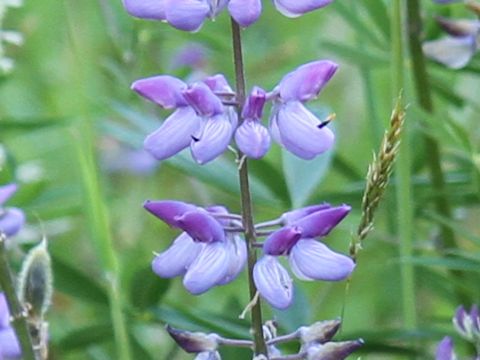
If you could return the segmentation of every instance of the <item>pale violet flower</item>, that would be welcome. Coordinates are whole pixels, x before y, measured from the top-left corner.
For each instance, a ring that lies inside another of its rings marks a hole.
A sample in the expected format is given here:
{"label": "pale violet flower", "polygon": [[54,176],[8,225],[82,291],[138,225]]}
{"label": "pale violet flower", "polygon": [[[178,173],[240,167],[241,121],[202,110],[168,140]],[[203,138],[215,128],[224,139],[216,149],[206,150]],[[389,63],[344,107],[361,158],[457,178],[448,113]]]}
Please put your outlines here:
{"label": "pale violet flower", "polygon": [[[181,30],[194,32],[199,30],[206,19],[214,19],[222,10],[227,9],[231,17],[242,27],[247,27],[257,21],[261,14],[262,8],[262,0],[122,0],[127,11],[133,16],[146,19],[163,21],[167,22],[174,27]],[[288,17],[297,17],[307,13],[326,6],[334,0],[273,0],[274,7],[284,15]]]}

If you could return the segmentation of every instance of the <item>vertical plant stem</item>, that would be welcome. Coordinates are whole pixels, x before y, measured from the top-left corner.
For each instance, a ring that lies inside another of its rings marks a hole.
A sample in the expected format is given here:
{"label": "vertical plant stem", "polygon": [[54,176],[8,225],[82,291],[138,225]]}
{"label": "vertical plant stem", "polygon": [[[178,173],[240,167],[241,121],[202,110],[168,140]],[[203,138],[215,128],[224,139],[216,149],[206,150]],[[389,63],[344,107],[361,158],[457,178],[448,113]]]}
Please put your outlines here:
{"label": "vertical plant stem", "polygon": [[22,358],[25,360],[34,360],[36,359],[33,347],[26,316],[26,311],[18,300],[13,278],[8,261],[5,245],[6,235],[0,232],[0,284],[6,298],[12,319],[11,322],[17,336],[22,352]]}
{"label": "vertical plant stem", "polygon": [[75,141],[79,163],[81,170],[84,187],[85,199],[84,199],[92,241],[96,249],[104,274],[104,280],[107,288],[117,356],[115,357],[121,360],[130,360],[130,350],[128,334],[123,313],[123,300],[121,296],[120,271],[118,262],[113,245],[108,216],[95,164],[94,149],[94,136],[92,126],[88,119],[82,119],[81,129],[75,133],[76,137]]}
{"label": "vertical plant stem", "polygon": [[[407,22],[409,45],[413,76],[418,103],[428,113],[434,113],[434,109],[426,64],[421,45],[420,38],[422,23],[420,12],[420,4],[419,0],[407,0]],[[450,204],[446,195],[445,177],[441,167],[441,157],[439,145],[435,139],[427,134],[425,137],[425,144],[431,183],[435,191],[434,204],[437,213],[447,219],[452,219],[452,214]],[[456,248],[455,234],[452,228],[444,224],[440,224],[441,241],[437,242],[437,249],[440,254],[444,254],[444,250],[450,248]],[[457,295],[461,303],[469,298],[457,288]],[[458,278],[462,277],[462,273],[457,271],[452,271],[452,275]]]}
{"label": "vertical plant stem", "polygon": [[[400,255],[402,259],[407,259],[412,257],[413,253],[413,237],[414,213],[411,183],[411,148],[409,142],[408,122],[405,122],[402,141],[400,147],[396,169],[397,190],[398,230],[400,245]],[[404,54],[402,33],[402,0],[394,0],[392,6],[391,24],[392,44],[392,95],[396,97],[403,91],[404,85]],[[415,284],[414,266],[409,261],[401,261],[401,268],[402,294],[402,300],[404,323],[406,328],[412,330],[416,328]]]}
{"label": "vertical plant stem", "polygon": [[[253,278],[253,268],[257,259],[256,249],[253,245],[256,241],[255,231],[253,217],[253,213],[251,196],[249,184],[248,167],[248,161],[244,159],[239,169],[239,178],[241,195],[241,199],[243,223],[248,250],[248,277],[250,298],[252,302],[256,295],[257,291]],[[240,26],[231,18],[232,38],[236,83],[237,101],[239,105],[238,110],[240,118],[240,112],[245,100],[245,81]],[[251,307],[251,317],[254,342],[254,350],[255,354],[263,354],[268,356],[262,328],[263,324],[260,299]],[[240,153],[239,157],[244,156]]]}
{"label": "vertical plant stem", "polygon": [[120,274],[120,268],[114,247],[104,195],[102,191],[98,168],[96,164],[95,151],[96,136],[94,126],[94,120],[91,116],[89,100],[90,96],[87,84],[88,78],[87,69],[88,53],[77,30],[79,26],[75,23],[74,18],[78,11],[79,4],[73,1],[65,1],[67,23],[69,27],[69,35],[72,46],[72,60],[76,69],[74,79],[77,92],[79,121],[73,130],[74,144],[76,151],[84,189],[84,202],[90,236],[92,244],[99,259],[103,274],[103,279],[108,294],[116,354],[115,359],[124,360],[131,360],[129,337],[123,311],[124,307],[121,289]]}

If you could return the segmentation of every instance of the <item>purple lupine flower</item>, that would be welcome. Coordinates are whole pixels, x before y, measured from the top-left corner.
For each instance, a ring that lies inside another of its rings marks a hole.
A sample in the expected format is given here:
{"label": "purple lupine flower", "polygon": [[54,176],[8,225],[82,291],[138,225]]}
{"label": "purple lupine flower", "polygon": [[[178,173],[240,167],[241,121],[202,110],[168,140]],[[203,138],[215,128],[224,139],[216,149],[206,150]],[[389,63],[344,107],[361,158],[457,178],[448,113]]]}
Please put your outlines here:
{"label": "purple lupine flower", "polygon": [[426,56],[433,60],[453,69],[459,69],[464,67],[469,63],[472,58],[480,49],[480,21],[464,19],[460,20],[450,20],[443,18],[438,18],[439,25],[450,35],[436,40],[428,41],[423,44],[423,50]]}
{"label": "purple lupine flower", "polygon": [[[133,16],[144,19],[165,21],[169,23],[174,27],[180,30],[195,32],[201,28],[205,20],[209,18],[214,19],[226,6],[231,17],[242,27],[247,27],[256,22],[261,15],[262,7],[261,0],[123,0],[124,6],[129,13]],[[279,12],[288,17],[297,17],[307,13],[326,6],[334,0],[272,0],[275,6]]]}
{"label": "purple lupine flower", "polygon": [[262,158],[267,152],[270,147],[271,141],[267,128],[262,125],[261,120],[264,106],[266,99],[266,94],[264,90],[258,87],[254,87],[250,95],[246,101],[242,111],[242,116],[243,122],[237,129],[235,135],[235,140],[238,147],[247,157],[258,159]]}
{"label": "purple lupine flower", "polygon": [[447,336],[442,339],[442,340],[438,345],[436,351],[436,355],[435,360],[456,360],[456,356],[453,349],[453,342],[451,338]]}
{"label": "purple lupine flower", "polygon": [[329,342],[325,344],[316,344],[312,345],[307,348],[307,360],[342,360],[348,357],[352,353],[360,348],[365,342],[361,339],[353,341],[335,342]]}
{"label": "purple lupine flower", "polygon": [[336,72],[338,65],[328,60],[319,60],[301,66],[284,77],[274,91],[274,104],[270,121],[270,133],[275,141],[297,156],[306,159],[311,159],[331,148],[334,142],[334,133],[326,126],[328,122],[322,122],[304,106],[305,102],[315,98]]}
{"label": "purple lupine flower", "polygon": [[234,280],[243,269],[247,258],[247,251],[245,242],[238,234],[224,231],[223,227],[232,225],[228,219],[216,219],[215,216],[228,215],[228,211],[225,207],[214,206],[204,209],[191,204],[178,201],[147,201],[144,206],[151,213],[171,226],[185,230],[175,240],[171,246],[163,252],[156,255],[152,263],[152,270],[161,277],[169,278],[183,275],[183,284],[189,292],[196,295],[204,293],[212,287],[226,284]]}
{"label": "purple lupine flower", "polygon": [[4,203],[17,191],[17,184],[7,184],[9,185],[0,186],[0,232],[4,234],[8,237],[13,236],[18,233],[25,222],[25,216],[22,210],[17,208],[3,207]]}
{"label": "purple lupine flower", "polygon": [[452,320],[455,328],[460,335],[464,338],[469,341],[476,341],[480,340],[480,321],[479,310],[477,305],[473,305],[468,313],[463,306],[459,306],[456,311],[455,315]]}
{"label": "purple lupine flower", "polygon": [[286,226],[272,233],[264,242],[263,250],[265,255],[254,266],[254,277],[255,283],[260,293],[272,306],[282,309],[287,308],[293,300],[293,295],[292,281],[287,271],[276,258],[283,255],[288,256],[291,269],[299,279],[306,280],[340,281],[348,277],[354,269],[355,265],[350,257],[334,252],[322,243],[314,239],[314,237],[324,237],[347,215],[351,208],[346,205],[334,207],[323,204],[318,206],[313,206],[286,213],[280,218],[287,221]]}
{"label": "purple lupine flower", "polygon": [[4,293],[0,293],[0,359],[16,359],[21,357],[21,351],[19,343],[15,333],[13,329],[10,324],[10,313],[6,299]]}
{"label": "purple lupine flower", "polygon": [[131,88],[144,97],[166,109],[177,109],[164,122],[161,127],[145,138],[144,148],[158,160],[164,160],[190,146],[193,158],[201,165],[211,161],[224,152],[227,148],[237,123],[236,114],[223,106],[221,100],[216,96],[208,83],[198,82],[188,86],[183,81],[167,75],[161,75],[135,81]]}

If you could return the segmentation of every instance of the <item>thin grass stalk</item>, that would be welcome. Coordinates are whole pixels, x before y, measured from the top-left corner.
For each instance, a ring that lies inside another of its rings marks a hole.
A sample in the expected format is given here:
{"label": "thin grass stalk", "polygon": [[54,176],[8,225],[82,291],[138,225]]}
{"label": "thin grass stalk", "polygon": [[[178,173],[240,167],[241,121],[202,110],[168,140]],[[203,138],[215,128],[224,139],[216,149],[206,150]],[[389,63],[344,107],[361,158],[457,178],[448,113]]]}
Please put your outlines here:
{"label": "thin grass stalk", "polygon": [[[433,115],[434,109],[429,79],[426,67],[426,63],[420,40],[420,34],[422,27],[422,20],[420,14],[420,2],[417,0],[407,0],[407,19],[408,39],[414,84],[415,85],[417,101],[424,111]],[[435,193],[434,202],[435,209],[437,213],[446,219],[452,220],[452,211],[447,194],[445,182],[445,177],[441,165],[441,160],[440,147],[436,139],[429,135],[428,132],[423,132],[426,150],[427,160],[427,164],[430,175],[430,180]],[[444,224],[440,224],[440,241],[435,242],[437,251],[441,254],[445,255],[445,250],[457,249],[457,243],[455,237],[455,233],[452,228]],[[462,303],[466,303],[468,297],[461,289],[456,289],[458,300]],[[451,271],[452,275],[457,278],[462,278],[463,274],[459,271]]]}
{"label": "thin grass stalk", "polygon": [[75,10],[71,7],[79,5],[73,2],[65,2],[66,17],[69,31],[68,35],[72,46],[72,61],[75,65],[76,73],[75,80],[78,93],[78,99],[80,119],[72,131],[73,135],[73,142],[75,148],[84,190],[84,201],[87,218],[87,226],[90,231],[92,244],[99,259],[103,274],[103,278],[107,291],[110,308],[116,354],[116,360],[131,360],[130,343],[123,310],[123,302],[120,279],[120,268],[113,244],[105,198],[100,184],[99,171],[96,163],[95,152],[96,135],[94,129],[94,120],[90,117],[88,88],[86,82],[87,74],[84,54],[88,53],[82,45],[77,33],[78,26],[74,23],[73,16]]}
{"label": "thin grass stalk", "polygon": [[[263,324],[260,297],[256,302],[257,290],[253,278],[253,269],[257,259],[256,249],[254,245],[256,241],[255,229],[253,217],[253,209],[250,189],[249,185],[248,164],[247,159],[242,159],[242,155],[240,152],[241,165],[239,168],[239,175],[243,223],[245,238],[247,243],[248,253],[248,276],[250,300],[254,304],[251,309],[251,313],[252,329],[254,341],[254,351],[257,355],[262,354],[268,357],[263,331]],[[237,100],[239,105],[238,110],[240,117],[240,110],[244,103],[245,99],[245,89],[246,85],[244,72],[241,33],[240,27],[232,18],[231,21],[233,50],[236,82]]]}
{"label": "thin grass stalk", "polygon": [[[411,148],[409,140],[408,121],[405,125],[396,168],[397,191],[397,200],[398,230],[400,245],[400,255],[402,259],[407,259],[413,257],[414,213],[411,180],[412,173],[411,170]],[[392,66],[391,70],[392,92],[393,96],[397,96],[404,89],[404,64],[403,33],[403,9],[401,0],[394,0],[392,3],[391,24],[392,44]],[[413,330],[417,327],[414,267],[412,263],[407,261],[401,261],[402,301],[404,326],[408,330]]]}

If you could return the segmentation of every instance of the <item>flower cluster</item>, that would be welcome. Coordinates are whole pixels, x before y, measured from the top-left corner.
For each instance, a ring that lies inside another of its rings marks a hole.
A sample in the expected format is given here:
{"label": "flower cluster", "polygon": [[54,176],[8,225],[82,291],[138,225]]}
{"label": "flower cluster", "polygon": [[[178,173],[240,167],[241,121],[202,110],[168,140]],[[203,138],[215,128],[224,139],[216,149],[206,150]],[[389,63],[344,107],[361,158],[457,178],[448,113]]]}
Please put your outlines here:
{"label": "flower cluster", "polygon": [[21,354],[20,346],[14,331],[10,324],[11,318],[10,313],[4,293],[0,293],[0,359],[15,359],[20,358]]}
{"label": "flower cluster", "polygon": [[348,277],[356,266],[351,258],[334,252],[321,242],[314,239],[318,237],[324,237],[350,212],[350,207],[346,205],[335,207],[325,204],[321,204],[287,212],[282,217],[282,221],[285,226],[271,234],[265,241],[263,245],[264,256],[257,262],[254,268],[254,280],[260,294],[273,306],[280,309],[284,309],[291,305],[293,297],[292,281],[287,271],[278,260],[278,256],[287,256],[293,273],[300,279],[307,280],[339,281]]}
{"label": "flower cluster", "polygon": [[[124,0],[124,6],[130,14],[136,17],[153,20],[165,21],[174,27],[181,30],[194,32],[199,30],[207,18],[214,19],[223,9],[227,8],[230,15],[240,26],[247,27],[257,21],[261,14],[262,8],[261,0]],[[273,0],[275,7],[284,15],[288,17],[297,17],[309,12],[325,6],[332,2],[332,0]]]}
{"label": "flower cluster", "polygon": [[2,233],[9,237],[13,236],[19,232],[25,221],[25,216],[22,210],[15,208],[8,207],[3,207],[4,203],[17,191],[17,185],[13,184],[7,184],[9,185],[0,186],[0,233]]}
{"label": "flower cluster", "polygon": [[153,271],[159,276],[169,278],[184,275],[183,283],[187,290],[193,294],[201,294],[214,286],[226,284],[235,279],[245,266],[247,254],[246,245],[243,239],[236,233],[228,232],[224,229],[235,225],[239,222],[230,219],[227,209],[221,206],[212,206],[204,209],[191,204],[175,201],[147,201],[144,206],[148,211],[171,226],[181,229],[185,231],[177,237],[168,249],[155,257],[152,264]]}
{"label": "flower cluster", "polygon": [[[270,137],[291,152],[304,159],[311,159],[331,148],[334,142],[334,134],[327,126],[329,120],[321,121],[304,106],[306,102],[315,98],[336,72],[338,65],[328,60],[319,60],[301,66],[285,76],[269,94],[259,87],[254,87],[246,101],[241,114],[241,125],[237,127],[238,121],[237,113],[232,105],[235,105],[235,94],[223,75],[215,75],[188,85],[181,80],[168,75],[161,75],[135,81],[131,88],[147,99],[166,109],[174,109],[173,113],[165,120],[161,127],[148,136],[144,143],[144,148],[158,160],[164,160],[190,146],[193,158],[200,164],[204,164],[216,158],[227,149],[233,136],[239,149],[248,157],[257,159],[263,157],[270,147]],[[273,102],[268,131],[261,121],[264,106],[267,100]]]}
{"label": "flower cluster", "polygon": [[[214,286],[226,284],[236,278],[246,264],[246,243],[239,234],[242,230],[241,218],[237,215],[229,213],[227,209],[221,206],[214,206],[203,208],[183,202],[166,200],[167,201],[147,201],[144,206],[151,213],[169,225],[185,231],[177,237],[169,248],[155,257],[152,264],[153,271],[159,276],[169,278],[184,275],[183,283],[187,290],[193,294],[201,294]],[[350,211],[350,207],[345,205],[334,207],[327,204],[320,204],[284,213],[278,220],[264,224],[278,224],[284,227],[270,233],[263,244],[264,255],[254,266],[254,279],[259,292],[273,307],[284,309],[291,305],[293,298],[293,289],[292,280],[286,269],[278,262],[278,256],[288,256],[292,270],[298,278],[305,280],[339,281],[349,276],[355,267],[354,262],[347,256],[336,253],[314,238],[326,236]],[[265,227],[259,223],[258,228]]]}
{"label": "flower cluster", "polygon": [[[480,341],[480,313],[477,305],[473,305],[468,313],[463,306],[458,307],[452,321],[457,333],[466,340],[474,344],[478,352]],[[436,356],[436,360],[453,360],[457,359],[454,349],[452,339],[447,335],[439,344],[437,347]],[[475,360],[480,359],[480,353],[477,353]]]}
{"label": "flower cluster", "polygon": [[[423,50],[426,56],[450,68],[457,69],[465,67],[476,53],[480,50],[480,21],[477,19],[466,19],[452,20],[440,17],[436,19],[439,24],[448,35],[438,40],[428,41],[423,44]],[[448,3],[452,1],[436,1],[440,3]]]}
{"label": "flower cluster", "polygon": [[[318,360],[330,360],[328,359],[343,360],[364,344],[362,339],[350,341],[336,342],[332,341],[340,327],[341,323],[339,320],[328,320],[326,321],[320,321],[308,326],[302,326],[292,333],[287,335],[277,336],[277,330],[274,322],[268,320],[264,327],[265,340],[268,345],[268,355],[273,358],[278,359],[289,359],[289,354],[284,357],[282,353],[275,345],[282,342],[299,341],[301,345],[298,353],[294,355],[295,359]],[[177,329],[167,324],[166,329],[169,334],[184,351],[196,354],[195,360],[221,360],[219,352],[217,351],[220,346],[253,346],[252,342],[247,340],[240,340],[224,338],[217,334],[207,334],[200,332],[191,332]]]}

